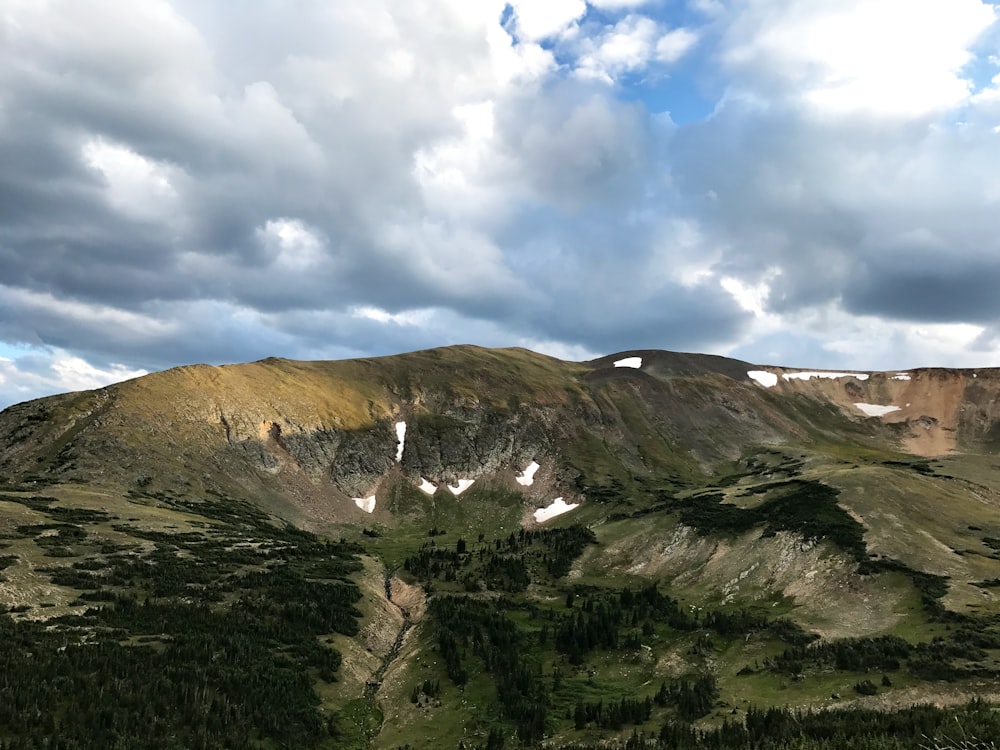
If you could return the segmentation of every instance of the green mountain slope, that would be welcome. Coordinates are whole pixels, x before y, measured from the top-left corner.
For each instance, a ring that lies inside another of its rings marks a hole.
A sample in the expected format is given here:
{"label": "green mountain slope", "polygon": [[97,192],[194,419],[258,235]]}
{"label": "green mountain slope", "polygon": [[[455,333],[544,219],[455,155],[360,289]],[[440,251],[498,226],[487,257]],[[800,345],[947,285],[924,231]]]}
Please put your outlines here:
{"label": "green mountain slope", "polygon": [[[182,367],[101,389],[20,404],[0,413],[0,502],[3,626],[17,643],[4,684],[16,697],[0,715],[0,741],[40,747],[57,735],[71,747],[133,747],[153,715],[163,746],[343,747],[578,746],[613,740],[658,746],[710,746],[716,731],[747,744],[761,708],[824,709],[822,722],[874,726],[860,708],[898,709],[916,703],[958,705],[975,695],[991,699],[1000,664],[1000,466],[994,458],[1000,376],[997,371],[912,370],[905,373],[811,373],[702,355],[637,350],[578,364],[524,351],[462,346],[367,360]],[[932,731],[948,716],[929,710],[921,720]],[[968,725],[988,727],[989,717],[967,710]]]}

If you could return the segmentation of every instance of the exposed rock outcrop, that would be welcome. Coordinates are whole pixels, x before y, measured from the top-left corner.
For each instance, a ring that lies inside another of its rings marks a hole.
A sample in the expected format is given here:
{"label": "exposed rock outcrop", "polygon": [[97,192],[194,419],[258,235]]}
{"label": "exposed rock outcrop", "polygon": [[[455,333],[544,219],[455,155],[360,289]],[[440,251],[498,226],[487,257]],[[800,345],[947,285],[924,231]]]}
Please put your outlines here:
{"label": "exposed rock outcrop", "polygon": [[[587,363],[568,363],[525,351],[453,347],[378,359],[331,362],[266,361],[225,367],[191,366],[159,373],[92,392],[57,396],[11,407],[0,415],[0,478],[14,483],[73,481],[182,488],[199,476],[207,488],[233,486],[290,504],[341,505],[354,514],[352,498],[369,497],[394,473],[440,485],[466,479],[510,475],[535,460],[547,463],[547,488],[581,491],[575,480],[585,471],[594,483],[625,476],[709,473],[754,446],[859,441],[931,456],[955,450],[993,450],[1000,442],[1000,377],[995,370],[914,370],[903,373],[805,373],[722,358],[646,350],[622,353]],[[400,457],[396,423],[406,421],[405,447]],[[769,387],[747,375],[765,371]],[[638,367],[614,367],[623,357]]]}

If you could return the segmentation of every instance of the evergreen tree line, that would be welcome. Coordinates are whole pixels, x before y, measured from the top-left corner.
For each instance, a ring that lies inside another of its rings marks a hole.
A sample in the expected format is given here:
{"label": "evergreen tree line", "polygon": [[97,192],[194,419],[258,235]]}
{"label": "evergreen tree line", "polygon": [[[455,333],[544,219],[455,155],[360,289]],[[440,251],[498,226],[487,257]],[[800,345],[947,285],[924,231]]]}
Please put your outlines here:
{"label": "evergreen tree line", "polygon": [[634,731],[629,738],[618,741],[603,741],[599,744],[573,743],[561,746],[566,750],[712,750],[912,750],[923,747],[990,747],[986,743],[1000,737],[1000,716],[989,706],[976,700],[959,709],[943,709],[931,706],[916,706],[893,712],[853,709],[812,712],[795,711],[783,708],[750,709],[742,722],[728,721],[715,728],[700,730],[685,722],[667,720],[657,734],[650,734]]}
{"label": "evergreen tree line", "polygon": [[763,525],[765,535],[772,535],[779,531],[794,532],[809,540],[829,539],[860,562],[867,559],[867,548],[863,538],[864,528],[837,504],[838,490],[814,480],[791,479],[751,488],[746,494],[770,494],[768,498],[758,506],[747,508],[724,502],[722,493],[707,493],[683,499],[677,499],[665,494],[660,497],[663,508],[678,512],[681,521],[703,533],[741,533]]}
{"label": "evergreen tree line", "polygon": [[806,646],[792,646],[778,656],[764,660],[763,666],[745,667],[740,674],[747,674],[764,669],[795,675],[810,670],[833,669],[858,672],[894,672],[905,668],[916,677],[927,680],[952,680],[970,677],[996,677],[999,673],[989,660],[989,650],[1000,649],[1000,625],[994,617],[964,624],[946,635],[934,637],[931,641],[914,644],[895,636],[840,639]]}
{"label": "evergreen tree line", "polygon": [[[661,592],[655,583],[636,591],[626,588],[616,592],[592,591],[577,597],[569,592],[566,604],[574,610],[564,614],[548,615],[558,619],[553,628],[556,651],[566,654],[571,663],[579,665],[592,651],[639,648],[641,638],[653,635],[656,626],[664,624],[682,633],[703,629],[712,630],[725,637],[736,637],[758,632],[765,632],[790,644],[806,644],[816,640],[817,636],[805,632],[798,625],[787,619],[772,619],[746,609],[694,611],[682,606],[679,601]],[[543,628],[542,643],[548,638],[548,630]]]}
{"label": "evergreen tree line", "polygon": [[[315,747],[336,733],[335,718],[319,714],[316,680],[334,681],[342,656],[324,641],[331,633],[356,634],[360,592],[346,577],[359,567],[354,546],[329,542],[292,528],[273,525],[267,517],[241,503],[210,500],[189,505],[221,520],[201,532],[174,534],[122,527],[134,536],[149,538],[155,549],[100,543],[101,553],[46,572],[55,581],[82,590],[80,602],[97,602],[82,614],[53,618],[42,624],[0,616],[0,748],[102,748]],[[63,538],[63,545],[96,545],[82,527],[70,533],[62,524],[45,539]],[[22,531],[37,535],[37,527]]]}
{"label": "evergreen tree line", "polygon": [[544,735],[548,708],[548,696],[537,665],[527,654],[523,637],[514,623],[506,616],[504,603],[483,601],[466,597],[440,597],[431,601],[430,610],[435,622],[438,646],[444,660],[447,676],[460,688],[468,682],[468,671],[465,665],[466,655],[469,651],[480,659],[496,684],[498,702],[504,718],[513,723],[521,742],[528,745],[538,743]]}
{"label": "evergreen tree line", "polygon": [[648,721],[652,713],[653,702],[651,698],[641,700],[625,697],[617,701],[610,701],[606,704],[602,701],[588,703],[582,702],[577,703],[574,712],[575,728],[579,730],[592,723],[603,729],[619,730],[626,724],[641,725]]}
{"label": "evergreen tree line", "polygon": [[709,673],[699,677],[692,682],[685,679],[668,684],[662,683],[654,698],[655,704],[662,707],[671,706],[675,707],[678,715],[682,720],[690,722],[709,714],[720,695],[715,677]]}
{"label": "evergreen tree line", "polygon": [[591,724],[606,729],[619,730],[627,724],[642,725],[651,718],[654,704],[661,708],[673,707],[681,721],[690,722],[709,714],[719,697],[719,691],[714,676],[707,674],[690,681],[686,679],[669,683],[662,683],[655,696],[642,699],[625,697],[617,701],[577,702],[574,711],[574,727],[579,730]]}
{"label": "evergreen tree line", "polygon": [[441,546],[435,538],[424,543],[418,551],[404,560],[403,568],[417,579],[425,581],[442,580],[449,582],[461,581],[467,591],[478,591],[481,583],[489,590],[511,593],[523,592],[535,576],[546,574],[555,578],[564,576],[585,547],[597,540],[592,531],[582,526],[575,525],[567,528],[511,532],[507,537],[484,541],[481,537],[477,546],[470,550],[468,541],[461,538],[456,541],[454,548]]}

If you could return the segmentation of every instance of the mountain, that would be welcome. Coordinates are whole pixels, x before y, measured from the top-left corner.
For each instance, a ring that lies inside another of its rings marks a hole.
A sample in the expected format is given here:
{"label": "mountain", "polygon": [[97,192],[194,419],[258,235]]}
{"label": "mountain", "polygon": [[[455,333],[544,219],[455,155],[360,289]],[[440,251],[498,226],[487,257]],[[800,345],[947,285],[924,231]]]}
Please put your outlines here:
{"label": "mountain", "polygon": [[[655,746],[681,746],[691,721],[708,744],[727,720],[750,732],[760,707],[826,708],[822,721],[861,722],[864,707],[899,709],[914,703],[954,705],[976,695],[992,699],[1000,662],[1000,426],[1000,370],[917,369],[897,372],[815,372],[702,355],[638,349],[575,364],[523,350],[460,346],[379,358],[324,363],[269,359],[244,365],[180,367],[104,388],[21,403],[0,413],[0,464],[4,629],[27,649],[7,665],[7,685],[19,699],[0,712],[0,740],[42,747],[54,735],[93,747],[130,746],[152,728],[179,746],[471,747],[525,744],[585,745],[641,733]],[[987,726],[991,715],[957,708],[967,726]],[[925,733],[949,715],[926,708]],[[50,725],[28,733],[32,715],[45,714]],[[60,688],[39,686],[47,673]]]}

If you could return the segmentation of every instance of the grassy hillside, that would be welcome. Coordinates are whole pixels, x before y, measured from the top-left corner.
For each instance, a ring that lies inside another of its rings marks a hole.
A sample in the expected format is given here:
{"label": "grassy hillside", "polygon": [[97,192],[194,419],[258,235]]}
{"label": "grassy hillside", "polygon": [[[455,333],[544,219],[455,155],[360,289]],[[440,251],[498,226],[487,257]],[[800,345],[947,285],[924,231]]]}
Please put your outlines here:
{"label": "grassy hillside", "polygon": [[[963,705],[976,695],[992,702],[1000,669],[1000,466],[989,452],[996,373],[939,371],[808,377],[774,366],[775,386],[765,388],[746,374],[761,367],[722,358],[644,351],[571,364],[526,351],[453,347],[378,359],[308,363],[272,359],[246,365],[179,368],[103,389],[21,404],[0,414],[0,603],[11,650],[5,662],[0,742],[26,747],[129,747],[150,730],[163,746],[420,748],[550,746],[762,747],[761,726],[777,744],[798,726],[794,747],[913,747],[886,716],[917,722],[933,738],[960,712],[964,727],[993,732],[992,713]],[[539,525],[534,514],[559,496],[576,509]],[[865,712],[905,709],[915,703],[951,707],[909,715]],[[870,418],[856,404],[897,405],[898,410]],[[530,485],[516,479],[532,460],[540,465]],[[643,359],[639,369],[613,366],[625,356]],[[461,479],[473,484],[458,496],[448,488]],[[354,500],[375,496],[371,514]]]}

